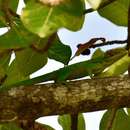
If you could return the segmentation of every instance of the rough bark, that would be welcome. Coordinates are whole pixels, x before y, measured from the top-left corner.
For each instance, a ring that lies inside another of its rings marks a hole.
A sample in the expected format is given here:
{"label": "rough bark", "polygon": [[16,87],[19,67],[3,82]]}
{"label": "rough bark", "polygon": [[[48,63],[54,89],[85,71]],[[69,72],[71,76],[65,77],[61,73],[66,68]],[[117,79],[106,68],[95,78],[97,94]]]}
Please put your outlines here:
{"label": "rough bark", "polygon": [[126,76],[122,77],[116,77],[97,79],[91,79],[76,81],[72,81],[65,83],[47,84],[37,85],[27,86],[23,86],[16,88],[12,88],[12,89],[5,92],[0,92],[0,122],[12,121],[17,119],[24,120],[34,120],[42,116],[69,113],[73,114],[79,112],[88,112],[107,109],[115,107],[130,107],[130,79]]}

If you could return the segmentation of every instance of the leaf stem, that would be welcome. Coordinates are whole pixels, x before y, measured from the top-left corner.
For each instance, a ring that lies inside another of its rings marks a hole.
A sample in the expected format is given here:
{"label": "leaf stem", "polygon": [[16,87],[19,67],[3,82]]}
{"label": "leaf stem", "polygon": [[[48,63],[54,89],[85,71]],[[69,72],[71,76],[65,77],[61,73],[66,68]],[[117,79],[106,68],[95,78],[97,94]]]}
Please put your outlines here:
{"label": "leaf stem", "polygon": [[109,117],[107,125],[105,130],[112,130],[112,126],[114,122],[115,116],[116,116],[117,108],[112,108],[111,111],[110,117]]}
{"label": "leaf stem", "polygon": [[128,39],[127,47],[129,57],[130,55],[130,6],[129,4],[128,13],[128,34],[127,41]]}
{"label": "leaf stem", "polygon": [[78,126],[77,128],[78,124],[78,113],[76,114],[71,114],[71,130],[78,130]]}

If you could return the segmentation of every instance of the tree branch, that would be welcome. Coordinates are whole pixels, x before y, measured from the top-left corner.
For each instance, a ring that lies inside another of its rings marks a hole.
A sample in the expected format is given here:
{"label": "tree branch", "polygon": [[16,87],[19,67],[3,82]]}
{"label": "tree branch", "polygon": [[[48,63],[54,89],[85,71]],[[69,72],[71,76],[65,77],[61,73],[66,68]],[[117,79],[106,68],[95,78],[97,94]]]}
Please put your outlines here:
{"label": "tree branch", "polygon": [[89,48],[93,48],[100,47],[108,45],[121,44],[125,44],[129,41],[127,40],[112,40],[114,41],[109,41],[101,43],[98,43],[90,46]]}
{"label": "tree branch", "polygon": [[[48,84],[28,86],[22,86],[18,88],[13,88],[10,90],[5,92],[0,92],[0,122],[6,122],[16,120],[18,119],[23,120],[30,120],[30,119],[34,120],[42,116],[60,114],[65,114],[69,113],[71,114],[79,112],[88,112],[107,109],[108,108],[110,109],[114,107],[130,107],[130,79],[126,76],[124,77],[115,77],[107,78],[95,79],[91,79],[76,81],[71,81],[64,84],[59,84],[61,83],[55,84]],[[115,99],[119,100],[120,98],[120,101],[115,101]],[[118,104],[116,103],[114,102],[118,102]]]}

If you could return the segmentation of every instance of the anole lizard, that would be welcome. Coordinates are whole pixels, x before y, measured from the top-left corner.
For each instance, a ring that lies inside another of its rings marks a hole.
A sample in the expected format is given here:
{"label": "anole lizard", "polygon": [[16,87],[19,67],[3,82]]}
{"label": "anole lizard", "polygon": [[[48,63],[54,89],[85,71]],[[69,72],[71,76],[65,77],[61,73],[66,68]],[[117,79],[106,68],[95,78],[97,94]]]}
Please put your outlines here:
{"label": "anole lizard", "polygon": [[5,90],[9,89],[13,87],[17,87],[23,85],[32,85],[48,81],[52,81],[53,80],[57,82],[62,82],[67,80],[71,80],[81,78],[87,76],[91,76],[92,74],[96,74],[103,71],[106,68],[117,60],[119,59],[126,54],[126,52],[122,52],[122,53],[117,54],[111,57],[109,57],[103,56],[105,57],[100,57],[93,59],[85,61],[70,65],[67,66],[58,70],[45,74],[31,79],[27,79],[22,81],[20,81],[10,84],[4,84],[0,86],[0,90]]}
{"label": "anole lizard", "polygon": [[[8,85],[4,85],[0,86],[0,90],[4,90],[9,89],[13,87],[24,85],[31,85],[47,81],[49,81],[53,80],[57,82],[63,82],[63,81],[75,79],[84,77],[85,76],[91,76],[92,74],[96,74],[101,72],[110,65],[114,63],[116,61],[122,57],[126,54],[125,50],[124,52],[117,54],[114,56],[110,57],[104,56],[105,57],[100,57],[86,61],[85,61],[70,65],[67,66],[58,70],[51,72],[41,76],[39,76],[35,78],[25,80],[17,82],[13,84]],[[75,129],[76,130],[78,129],[76,123],[77,125],[78,119],[78,113],[73,113],[75,114],[70,114],[71,118],[71,130]]]}

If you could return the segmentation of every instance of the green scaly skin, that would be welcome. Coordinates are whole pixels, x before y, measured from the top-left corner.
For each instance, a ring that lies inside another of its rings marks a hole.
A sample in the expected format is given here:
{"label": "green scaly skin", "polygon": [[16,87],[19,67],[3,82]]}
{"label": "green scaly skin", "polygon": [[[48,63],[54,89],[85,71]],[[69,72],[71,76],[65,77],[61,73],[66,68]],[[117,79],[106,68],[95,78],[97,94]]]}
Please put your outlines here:
{"label": "green scaly skin", "polygon": [[0,90],[5,90],[10,89],[14,87],[18,87],[22,85],[26,86],[27,85],[32,85],[48,81],[52,81],[53,80],[57,82],[62,82],[67,80],[71,80],[81,78],[87,76],[91,76],[93,74],[97,74],[101,72],[106,68],[117,60],[119,59],[127,53],[128,52],[123,52],[125,53],[120,53],[115,55],[115,56],[110,57],[106,57],[106,56],[93,59],[86,61],[80,62],[75,64],[69,65],[65,67],[55,71],[48,73],[44,75],[39,76],[35,78],[25,80],[16,82],[16,83],[11,84],[7,85],[2,85],[0,86]]}

